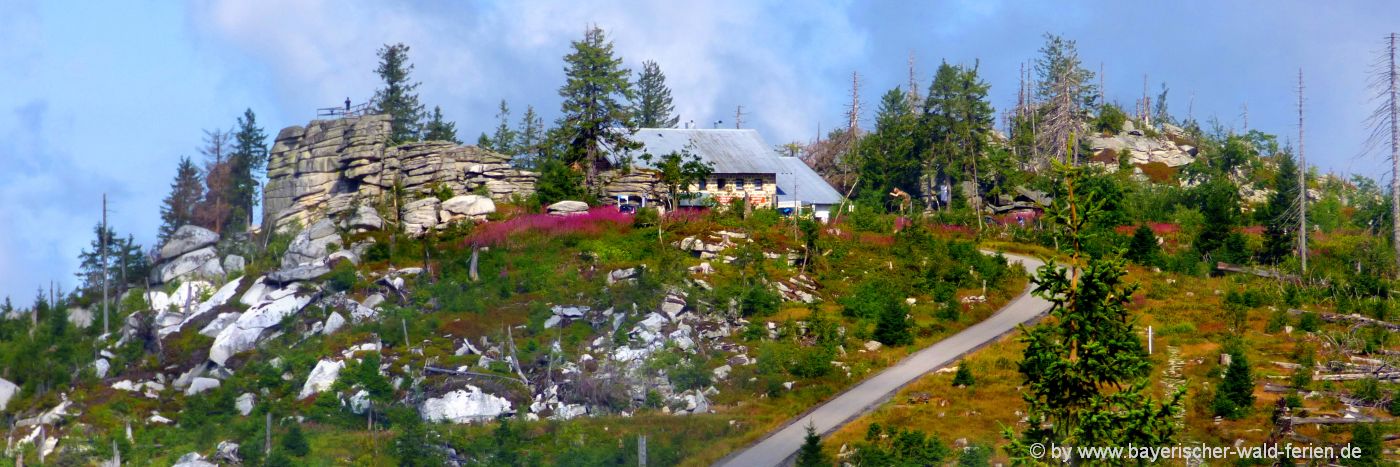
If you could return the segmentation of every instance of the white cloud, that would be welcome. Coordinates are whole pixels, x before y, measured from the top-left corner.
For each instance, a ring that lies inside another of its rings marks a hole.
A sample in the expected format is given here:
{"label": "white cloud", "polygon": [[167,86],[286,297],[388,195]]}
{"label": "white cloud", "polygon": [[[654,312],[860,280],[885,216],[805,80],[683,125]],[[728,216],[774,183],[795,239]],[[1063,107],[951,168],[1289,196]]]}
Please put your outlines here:
{"label": "white cloud", "polygon": [[734,107],[742,104],[752,117],[745,119],[775,141],[806,136],[823,112],[829,83],[843,81],[842,73],[830,74],[834,64],[853,61],[864,46],[863,35],[849,21],[842,8],[804,8],[754,2],[695,2],[678,8],[675,4],[626,2],[576,2],[475,4],[462,10],[437,5],[434,11],[370,2],[328,2],[216,1],[194,10],[194,24],[209,24],[211,35],[274,67],[284,94],[298,97],[297,105],[338,101],[344,89],[356,89],[367,97],[376,84],[374,51],[384,43],[402,41],[413,47],[411,54],[424,101],[441,104],[448,116],[457,119],[464,138],[493,124],[495,102],[503,97],[512,103],[517,117],[527,102],[549,116],[558,104],[557,89],[562,81],[562,56],[590,23],[604,28],[634,73],[644,59],[656,60],[666,74],[681,116],[703,125],[718,118],[732,124]]}

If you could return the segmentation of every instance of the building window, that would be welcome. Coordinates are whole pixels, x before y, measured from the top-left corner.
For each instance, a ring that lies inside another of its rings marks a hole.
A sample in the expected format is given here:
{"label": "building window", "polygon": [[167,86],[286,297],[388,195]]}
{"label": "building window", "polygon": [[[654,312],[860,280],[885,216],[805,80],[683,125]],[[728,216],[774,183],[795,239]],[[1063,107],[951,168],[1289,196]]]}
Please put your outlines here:
{"label": "building window", "polygon": [[763,182],[761,178],[754,178],[752,181],[753,186],[755,190],[762,190],[763,188]]}
{"label": "building window", "polygon": [[736,178],[734,181],[734,189],[737,190],[743,190],[745,189],[744,184],[744,179],[740,178]]}
{"label": "building window", "polygon": [[726,179],[722,178],[717,178],[717,189],[720,190],[724,190],[726,187]]}
{"label": "building window", "polygon": [[704,191],[708,189],[708,180],[707,178],[703,178],[698,181],[698,190],[700,191]]}

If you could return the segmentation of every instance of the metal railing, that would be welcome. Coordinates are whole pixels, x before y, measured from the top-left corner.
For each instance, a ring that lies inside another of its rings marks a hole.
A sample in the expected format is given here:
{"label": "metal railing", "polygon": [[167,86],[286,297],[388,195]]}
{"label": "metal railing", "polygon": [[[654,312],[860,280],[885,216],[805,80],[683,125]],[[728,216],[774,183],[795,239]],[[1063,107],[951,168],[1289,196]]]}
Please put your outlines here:
{"label": "metal railing", "polygon": [[347,107],[343,106],[335,107],[317,108],[317,117],[351,118],[364,116],[370,114],[372,109],[369,102],[359,104]]}

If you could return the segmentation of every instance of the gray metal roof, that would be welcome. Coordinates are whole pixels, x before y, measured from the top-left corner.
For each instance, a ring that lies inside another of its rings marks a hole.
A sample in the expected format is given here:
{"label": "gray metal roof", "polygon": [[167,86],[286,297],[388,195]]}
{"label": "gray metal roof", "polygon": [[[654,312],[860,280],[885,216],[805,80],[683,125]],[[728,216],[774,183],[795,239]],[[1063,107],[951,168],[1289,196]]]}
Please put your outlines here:
{"label": "gray metal roof", "polygon": [[643,148],[629,152],[635,166],[647,168],[655,168],[639,157],[644,153],[657,157],[674,152],[687,151],[712,164],[715,174],[776,174],[779,202],[792,202],[794,191],[805,203],[830,204],[840,203],[842,196],[799,158],[781,156],[774,148],[765,142],[755,129],[665,129],[643,128],[630,137],[641,144]]}
{"label": "gray metal roof", "polygon": [[642,149],[630,152],[635,166],[653,168],[640,158],[640,154],[650,154],[657,158],[673,152],[687,151],[712,164],[716,174],[752,174],[775,173],[782,171],[781,165],[775,161],[776,154],[754,129],[657,129],[645,128],[638,131],[630,137],[643,145]]}
{"label": "gray metal roof", "polygon": [[842,199],[842,195],[817,174],[814,170],[799,158],[777,156],[776,158],[785,168],[777,177],[779,202],[790,202],[799,197],[802,202],[820,204],[839,204]]}

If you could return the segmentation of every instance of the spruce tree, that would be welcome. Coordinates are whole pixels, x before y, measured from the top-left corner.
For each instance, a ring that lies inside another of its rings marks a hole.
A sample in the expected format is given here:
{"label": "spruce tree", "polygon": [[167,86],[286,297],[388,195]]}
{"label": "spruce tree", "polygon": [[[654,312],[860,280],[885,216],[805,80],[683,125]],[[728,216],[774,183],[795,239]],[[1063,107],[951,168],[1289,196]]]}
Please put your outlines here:
{"label": "spruce tree", "polygon": [[199,150],[205,157],[203,197],[196,206],[194,220],[197,225],[222,234],[228,226],[233,213],[234,201],[231,197],[233,182],[231,155],[231,134],[218,129],[211,131],[206,130],[205,145]]}
{"label": "spruce tree", "polygon": [[608,151],[619,152],[636,148],[638,144],[629,138],[635,130],[631,109],[627,102],[636,96],[629,81],[630,71],[622,66],[622,60],[614,55],[613,46],[601,28],[593,27],[587,30],[583,39],[572,43],[573,52],[565,57],[566,82],[558,91],[563,100],[557,132],[564,147],[564,162],[569,165],[578,164],[584,167],[586,187],[595,187],[597,170],[608,167],[606,157]]}
{"label": "spruce tree", "polygon": [[283,448],[292,455],[298,457],[305,457],[310,451],[309,446],[303,432],[298,424],[292,424],[287,434],[280,440]]}
{"label": "spruce tree", "polygon": [[[1011,442],[1006,451],[1014,462],[1037,462],[1029,456],[1031,443],[1083,446],[1169,445],[1174,435],[1173,415],[1180,412],[1184,387],[1161,401],[1151,395],[1151,366],[1127,307],[1138,284],[1125,282],[1124,260],[1113,256],[1084,256],[1080,234],[1101,204],[1091,197],[1078,198],[1075,186],[1083,168],[1056,165],[1064,177],[1062,194],[1046,215],[1066,230],[1070,254],[1069,263],[1063,267],[1051,258],[1037,271],[1034,293],[1052,303],[1048,318],[1032,328],[1022,327],[1021,341],[1027,345],[1018,369],[1026,382],[1023,397],[1028,406],[1029,426],[1018,435],[1008,428],[1002,434]],[[1074,459],[1075,463],[1093,463],[1093,459]]]}
{"label": "spruce tree", "polygon": [[420,135],[420,122],[424,113],[424,105],[420,104],[415,92],[420,83],[410,81],[410,74],[414,68],[408,59],[409,46],[399,43],[390,45],[386,44],[378,52],[379,64],[375,71],[383,81],[384,87],[376,91],[373,102],[376,113],[391,115],[391,142],[400,143],[418,140]]}
{"label": "spruce tree", "polygon": [[809,423],[806,428],[806,433],[804,437],[804,441],[798,452],[795,464],[798,467],[828,467],[832,465],[831,461],[822,450],[822,442],[820,437],[816,434],[814,425]]}
{"label": "spruce tree", "polygon": [[230,181],[228,198],[232,204],[231,227],[236,230],[245,228],[252,223],[253,208],[257,205],[258,183],[255,175],[266,166],[268,154],[267,136],[263,129],[257,126],[255,115],[251,109],[246,109],[243,115],[237,119],[237,128],[234,133],[232,151],[229,158]]}
{"label": "spruce tree", "polygon": [[1037,145],[1043,153],[1059,155],[1062,162],[1076,164],[1079,146],[1073,135],[1078,132],[1086,118],[1085,106],[1091,104],[1097,95],[1096,87],[1092,84],[1094,73],[1084,68],[1078,55],[1076,42],[1048,33],[1045,36],[1045,43],[1040,50],[1041,56],[1034,65],[1037,74],[1036,93],[1041,104],[1038,110]]}
{"label": "spruce tree", "polygon": [[874,333],[875,339],[883,344],[893,346],[910,344],[913,340],[909,327],[907,304],[891,295],[887,294],[881,297],[880,310]]}
{"label": "spruce tree", "polygon": [[516,148],[516,132],[510,127],[510,117],[511,113],[508,104],[503,98],[499,104],[496,116],[498,120],[498,124],[493,134],[489,140],[490,144],[489,149],[496,152],[506,154],[511,154]]}
{"label": "spruce tree", "polygon": [[181,157],[175,177],[171,184],[171,191],[162,202],[161,213],[162,222],[158,232],[158,242],[163,245],[179,227],[194,223],[195,211],[196,207],[203,195],[203,188],[198,169],[188,157]]}
{"label": "spruce tree", "polygon": [[1217,390],[1216,397],[1212,406],[1215,415],[1235,419],[1248,413],[1252,407],[1255,400],[1253,393],[1254,386],[1250,366],[1244,353],[1240,351],[1230,352],[1231,360],[1225,372],[1224,379]]}
{"label": "spruce tree", "polygon": [[1343,465],[1369,466],[1390,465],[1382,463],[1383,459],[1382,454],[1384,450],[1382,435],[1375,428],[1366,423],[1353,424],[1350,445],[1360,450],[1360,456],[1355,459],[1348,459]]}
{"label": "spruce tree", "polygon": [[1277,162],[1277,173],[1274,180],[1274,192],[1270,197],[1264,211],[1266,218],[1265,237],[1262,255],[1266,263],[1277,263],[1292,255],[1295,247],[1295,233],[1297,222],[1297,215],[1294,209],[1298,199],[1299,189],[1297,166],[1291,154],[1281,153],[1272,158]]}
{"label": "spruce tree", "polygon": [[645,61],[637,83],[638,101],[635,118],[638,126],[642,128],[675,128],[679,120],[679,116],[675,114],[675,108],[672,102],[671,92],[665,83],[665,76],[655,61]]}
{"label": "spruce tree", "polygon": [[517,168],[528,169],[534,168],[545,147],[545,131],[542,119],[536,112],[533,106],[528,106],[519,124],[516,134],[516,146],[513,152],[512,165]]}
{"label": "spruce tree", "polygon": [[424,124],[424,139],[431,141],[446,141],[459,144],[462,142],[457,139],[455,126],[455,122],[446,121],[443,117],[440,106],[435,106],[429,118]]}
{"label": "spruce tree", "polygon": [[1154,232],[1145,222],[1135,229],[1133,237],[1131,238],[1127,254],[1128,259],[1142,265],[1156,265],[1161,253],[1161,250]]}
{"label": "spruce tree", "polygon": [[956,371],[952,382],[953,386],[971,386],[976,383],[967,361],[963,361],[958,367]]}
{"label": "spruce tree", "polygon": [[954,66],[945,62],[941,64],[930,84],[919,124],[923,137],[920,142],[920,150],[928,166],[942,168],[948,175],[960,180],[973,180],[977,173],[976,164],[979,156],[985,152],[995,122],[993,109],[986,97],[990,86],[979,77],[977,67]]}
{"label": "spruce tree", "polygon": [[875,132],[864,137],[858,144],[858,158],[856,162],[860,175],[860,193],[873,193],[872,199],[884,199],[896,187],[908,193],[918,193],[920,172],[923,165],[916,154],[915,141],[917,120],[908,106],[906,94],[897,87],[888,91],[882,96],[875,120]]}

